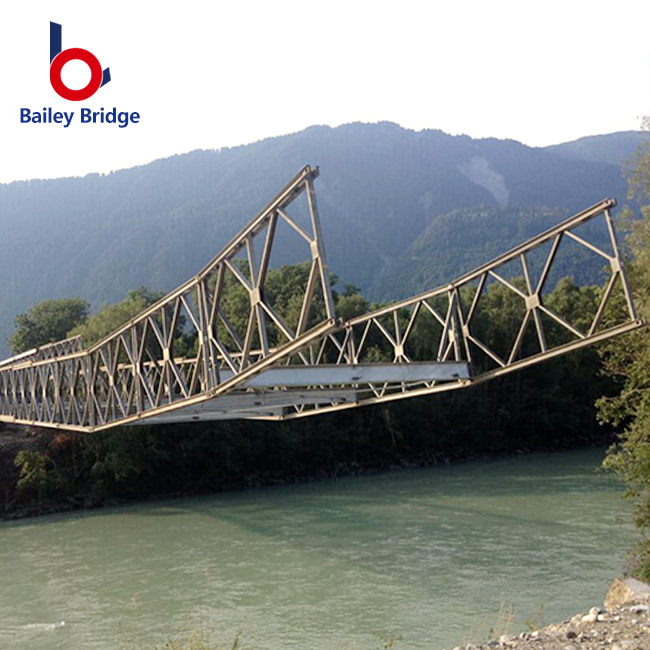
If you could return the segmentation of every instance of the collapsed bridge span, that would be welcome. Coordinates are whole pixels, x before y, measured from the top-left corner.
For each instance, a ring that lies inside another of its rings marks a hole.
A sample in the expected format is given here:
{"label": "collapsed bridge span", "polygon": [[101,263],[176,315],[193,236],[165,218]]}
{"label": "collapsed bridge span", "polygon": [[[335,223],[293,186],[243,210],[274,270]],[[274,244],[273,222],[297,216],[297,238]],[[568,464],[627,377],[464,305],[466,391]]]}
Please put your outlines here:
{"label": "collapsed bridge span", "polygon": [[[328,270],[314,188],[319,169],[306,167],[208,264],[192,278],[102,340],[85,349],[78,337],[43,346],[0,362],[0,421],[91,432],[128,424],[251,418],[277,420],[294,418],[468,387],[638,328],[644,324],[637,316],[609,212],[616,202],[606,199],[448,284],[347,320],[338,319]],[[568,315],[548,297],[557,277],[558,255],[594,255],[605,269],[591,310]],[[510,332],[499,333],[500,344],[488,343],[484,334],[491,315],[482,308],[486,296],[495,286],[513,306],[517,321]],[[298,282],[289,302],[278,288],[274,268],[303,261],[304,282]],[[597,224],[604,234],[595,240],[589,235]]]}

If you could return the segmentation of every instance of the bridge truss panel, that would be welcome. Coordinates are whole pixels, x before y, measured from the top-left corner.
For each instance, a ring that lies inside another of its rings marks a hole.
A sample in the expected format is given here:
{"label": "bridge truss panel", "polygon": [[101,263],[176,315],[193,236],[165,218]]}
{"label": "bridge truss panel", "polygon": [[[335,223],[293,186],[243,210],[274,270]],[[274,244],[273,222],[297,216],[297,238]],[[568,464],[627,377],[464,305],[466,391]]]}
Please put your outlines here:
{"label": "bridge truss panel", "polygon": [[[83,351],[79,337],[37,348],[0,362],[0,420],[87,432],[128,424],[241,418],[289,419],[467,387],[640,327],[609,214],[616,202],[608,199],[580,213],[453,282],[342,323],[336,317],[313,183],[319,171],[306,166],[221,252],[194,277],[105,338]],[[558,256],[587,253],[600,259],[606,268],[601,288],[573,308],[557,304],[550,292],[557,279]],[[488,293],[514,306],[515,322],[494,341],[485,334],[494,323]],[[283,300],[274,271],[284,260],[297,261],[290,249],[302,250],[302,266],[295,267],[292,306]],[[588,227],[599,221],[607,236],[597,244],[589,238]]]}
{"label": "bridge truss panel", "polygon": [[[313,184],[319,170],[306,167],[209,263],[197,275],[89,349],[82,351],[78,337],[32,350],[0,363],[0,420],[84,431],[91,431],[134,422],[154,413],[159,415],[211,399],[232,389],[240,382],[284,358],[284,354],[302,355],[301,349],[312,340],[333,329],[336,319]],[[292,311],[277,298],[277,286],[273,286],[273,260],[278,267],[289,248],[302,250],[304,280],[296,282],[300,308]],[[278,234],[294,236],[287,245]]]}
{"label": "bridge truss panel", "polygon": [[[281,414],[283,419],[302,417],[369,404],[374,404],[456,389],[474,385],[638,328],[644,324],[637,316],[615,235],[610,212],[616,201],[607,199],[576,215],[450,283],[352,319],[335,332],[331,332],[310,346],[310,355],[320,363],[354,364],[380,360],[406,366],[424,361],[441,363],[466,362],[471,369],[471,377],[445,381],[379,381],[356,384],[357,398],[355,403],[297,405]],[[585,251],[601,260],[605,269],[599,288],[590,291],[589,305],[577,293],[575,309],[559,304],[551,293],[558,278],[558,256],[567,241],[570,255]],[[496,318],[486,306],[489,291],[497,290],[503,302],[514,306],[515,320],[509,333],[504,332],[499,345],[488,344],[486,334]],[[597,245],[587,239],[583,232],[597,225],[607,236]],[[422,339],[428,344],[422,349]]]}

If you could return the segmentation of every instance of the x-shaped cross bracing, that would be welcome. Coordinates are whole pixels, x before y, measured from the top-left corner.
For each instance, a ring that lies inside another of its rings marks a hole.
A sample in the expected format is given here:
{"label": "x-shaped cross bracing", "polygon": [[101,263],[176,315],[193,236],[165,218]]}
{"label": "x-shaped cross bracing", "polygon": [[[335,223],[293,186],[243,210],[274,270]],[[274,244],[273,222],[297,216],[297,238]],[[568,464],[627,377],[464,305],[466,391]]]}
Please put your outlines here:
{"label": "x-shaped cross bracing", "polygon": [[[449,284],[341,323],[336,317],[313,186],[318,170],[306,166],[233,241],[192,279],[86,350],[77,337],[32,350],[0,363],[0,420],[90,432],[126,424],[242,418],[287,419],[466,387],[640,327],[609,213],[615,202],[607,199]],[[550,295],[559,252],[568,244],[601,259],[608,272],[591,309],[570,318],[555,305]],[[504,299],[513,302],[519,325],[498,345],[485,340],[490,321],[489,310],[482,308],[496,286]],[[304,271],[289,302],[279,289],[273,270],[290,254],[279,238],[303,251]],[[604,223],[605,239],[595,244],[581,231],[598,220]]]}

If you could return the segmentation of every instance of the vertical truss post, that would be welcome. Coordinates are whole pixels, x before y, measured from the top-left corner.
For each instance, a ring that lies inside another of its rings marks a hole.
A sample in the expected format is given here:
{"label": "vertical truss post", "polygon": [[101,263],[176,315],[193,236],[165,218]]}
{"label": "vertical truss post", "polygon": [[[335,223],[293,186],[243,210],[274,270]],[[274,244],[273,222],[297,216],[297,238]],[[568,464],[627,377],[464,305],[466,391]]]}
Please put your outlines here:
{"label": "vertical truss post", "polygon": [[210,337],[210,323],[209,292],[206,278],[202,278],[197,287],[197,298],[199,314],[199,322],[200,328],[198,333],[199,345],[199,353],[203,367],[204,379],[201,388],[202,391],[209,390],[217,386],[216,368],[218,364],[215,358],[213,348]]}
{"label": "vertical truss post", "polygon": [[323,244],[322,233],[318,212],[312,176],[310,174],[306,181],[306,188],[315,246],[315,251],[312,249],[312,256],[317,258],[316,259],[320,276],[321,285],[326,312],[326,318],[331,319],[336,317],[333,297],[329,280],[329,271],[325,256],[325,252]]}
{"label": "vertical truss post", "polygon": [[609,235],[614,255],[613,261],[611,261],[613,276],[618,275],[620,276],[627,304],[629,314],[631,319],[636,319],[637,315],[626,275],[622,271],[623,267],[617,242],[617,238],[613,226],[609,209],[606,209],[604,212]]}
{"label": "vertical truss post", "polygon": [[454,357],[456,361],[461,361],[463,357],[462,356],[461,341],[464,341],[464,332],[462,326],[463,319],[460,293],[458,287],[454,287],[453,292],[454,304],[454,310],[452,318],[452,325],[454,348]]}

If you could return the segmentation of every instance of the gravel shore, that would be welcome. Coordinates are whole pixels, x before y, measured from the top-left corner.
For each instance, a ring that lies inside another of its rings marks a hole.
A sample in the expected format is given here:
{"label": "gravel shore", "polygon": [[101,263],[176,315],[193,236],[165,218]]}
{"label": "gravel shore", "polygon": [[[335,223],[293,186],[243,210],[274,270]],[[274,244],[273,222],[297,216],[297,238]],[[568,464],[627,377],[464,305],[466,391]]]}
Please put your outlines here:
{"label": "gravel shore", "polygon": [[484,644],[469,644],[465,646],[457,646],[452,650],[488,650],[493,649],[534,650],[650,650],[650,605],[646,597],[611,609],[594,607],[587,613],[577,615],[564,623],[551,625],[536,631],[522,633],[516,636],[506,635]]}

